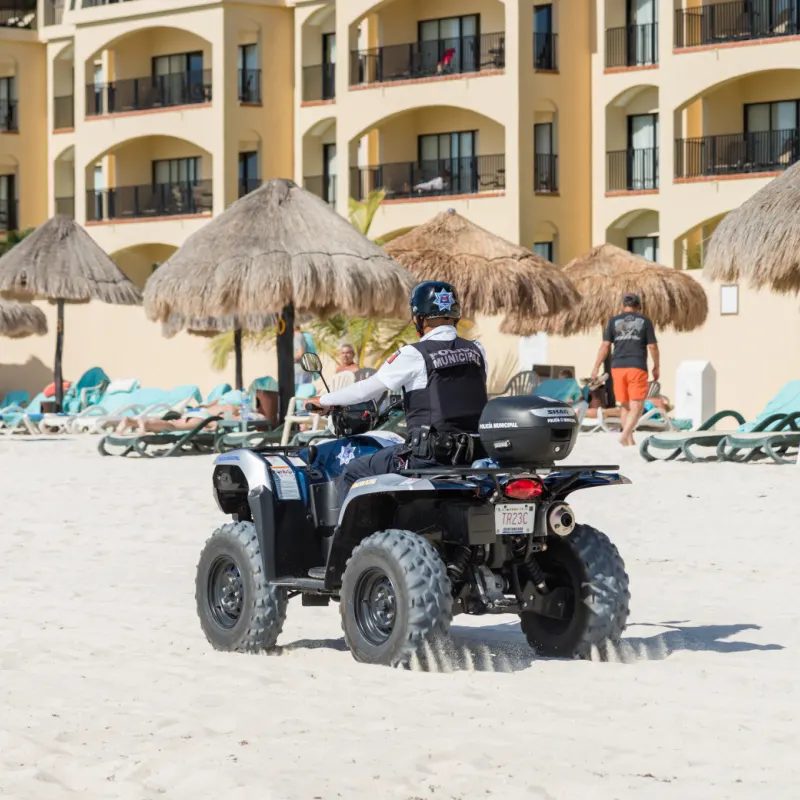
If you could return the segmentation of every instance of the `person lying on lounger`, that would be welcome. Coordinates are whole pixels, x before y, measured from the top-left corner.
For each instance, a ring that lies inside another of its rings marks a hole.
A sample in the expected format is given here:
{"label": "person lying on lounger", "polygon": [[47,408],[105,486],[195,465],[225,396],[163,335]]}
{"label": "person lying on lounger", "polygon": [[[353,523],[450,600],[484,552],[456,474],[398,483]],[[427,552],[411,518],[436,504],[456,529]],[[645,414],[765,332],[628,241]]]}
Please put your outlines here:
{"label": "person lying on lounger", "polygon": [[[133,432],[143,433],[150,432],[154,433],[190,430],[197,425],[199,421],[210,417],[221,416],[226,419],[241,419],[241,409],[240,405],[224,404],[214,404],[190,409],[186,411],[183,416],[174,419],[158,418],[145,418],[129,417],[120,422],[115,431],[118,434]],[[264,420],[265,416],[251,411],[251,420]],[[210,422],[206,430],[214,430],[217,422]]]}

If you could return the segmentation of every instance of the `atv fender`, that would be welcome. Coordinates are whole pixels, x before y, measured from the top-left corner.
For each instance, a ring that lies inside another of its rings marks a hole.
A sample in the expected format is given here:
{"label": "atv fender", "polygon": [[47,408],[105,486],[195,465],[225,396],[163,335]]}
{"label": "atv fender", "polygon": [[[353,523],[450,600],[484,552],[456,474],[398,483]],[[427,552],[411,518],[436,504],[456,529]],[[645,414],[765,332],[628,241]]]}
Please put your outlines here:
{"label": "atv fender", "polygon": [[553,499],[557,501],[563,501],[571,494],[577,491],[591,488],[627,484],[631,484],[631,480],[618,473],[586,471],[564,473],[554,472],[544,478],[545,486],[553,493]]}

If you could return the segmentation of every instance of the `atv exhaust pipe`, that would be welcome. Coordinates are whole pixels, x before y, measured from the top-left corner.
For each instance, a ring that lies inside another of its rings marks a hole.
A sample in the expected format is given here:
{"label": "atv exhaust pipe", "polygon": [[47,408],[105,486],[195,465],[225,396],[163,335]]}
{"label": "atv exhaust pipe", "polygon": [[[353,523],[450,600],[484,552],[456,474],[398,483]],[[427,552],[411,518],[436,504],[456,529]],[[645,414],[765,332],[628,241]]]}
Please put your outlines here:
{"label": "atv exhaust pipe", "polygon": [[547,520],[549,532],[559,536],[567,536],[572,533],[575,527],[575,516],[570,506],[565,503],[557,503],[549,509],[547,516]]}

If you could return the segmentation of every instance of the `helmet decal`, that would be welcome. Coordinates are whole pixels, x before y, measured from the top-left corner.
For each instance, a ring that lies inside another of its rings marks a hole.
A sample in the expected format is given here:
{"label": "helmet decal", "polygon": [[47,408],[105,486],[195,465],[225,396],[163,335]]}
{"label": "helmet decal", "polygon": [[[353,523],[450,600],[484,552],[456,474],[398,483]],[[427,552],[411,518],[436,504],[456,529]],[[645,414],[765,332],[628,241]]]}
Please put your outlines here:
{"label": "helmet decal", "polygon": [[440,311],[450,311],[454,303],[453,293],[443,288],[441,291],[434,293],[434,298],[433,303],[438,307]]}

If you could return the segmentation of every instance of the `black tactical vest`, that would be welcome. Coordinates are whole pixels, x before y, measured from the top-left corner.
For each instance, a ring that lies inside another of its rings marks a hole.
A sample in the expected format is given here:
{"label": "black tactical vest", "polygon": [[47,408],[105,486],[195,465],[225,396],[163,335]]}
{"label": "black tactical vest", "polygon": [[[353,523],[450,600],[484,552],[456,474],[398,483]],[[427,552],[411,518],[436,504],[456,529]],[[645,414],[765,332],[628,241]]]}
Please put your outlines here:
{"label": "black tactical vest", "polygon": [[487,400],[484,357],[479,347],[470,341],[458,337],[452,340],[429,340],[409,345],[419,351],[425,361],[427,372],[427,388],[404,393],[404,407],[410,436],[426,425],[440,433],[477,433],[479,419]]}

